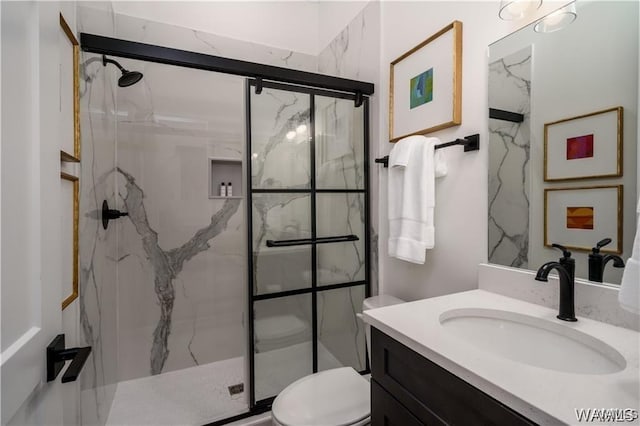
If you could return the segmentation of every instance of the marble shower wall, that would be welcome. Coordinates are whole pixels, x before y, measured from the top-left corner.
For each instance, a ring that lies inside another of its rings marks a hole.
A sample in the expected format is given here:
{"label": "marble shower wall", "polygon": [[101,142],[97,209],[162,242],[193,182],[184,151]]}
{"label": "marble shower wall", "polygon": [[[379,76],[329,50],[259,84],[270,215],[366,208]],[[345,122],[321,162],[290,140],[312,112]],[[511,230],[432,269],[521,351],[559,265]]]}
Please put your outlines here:
{"label": "marble shower wall", "polygon": [[[351,22],[347,27],[338,34],[320,53],[318,57],[318,72],[330,75],[374,83],[379,91],[380,78],[379,57],[380,49],[380,2],[370,2]],[[378,121],[380,104],[378,95],[374,94],[370,99],[369,126],[370,137],[369,146],[369,160],[370,168],[369,173],[371,232],[371,294],[377,294],[378,284],[378,209],[379,173],[386,172],[372,161],[379,156],[380,136],[375,130],[379,128]]]}
{"label": "marble shower wall", "polygon": [[[118,91],[118,205],[129,211],[131,217],[119,223],[119,380],[127,380],[245,355],[246,331],[244,324],[246,305],[246,232],[244,199],[209,199],[208,157],[244,160],[244,78],[133,60],[121,59],[124,68],[142,71],[145,77],[139,84]],[[317,57],[240,41],[179,27],[116,15],[116,37],[238,59],[304,70],[316,71]],[[236,194],[246,183],[233,188]]]}
{"label": "marble shower wall", "polygon": [[529,207],[530,181],[530,149],[531,143],[530,122],[531,100],[531,70],[532,50],[530,46],[489,64],[489,107],[524,114],[524,120],[521,124],[495,119],[489,119],[490,142],[489,159],[489,168],[488,259],[490,263],[523,268],[529,268],[529,243],[530,221]]}
{"label": "marble shower wall", "polygon": [[118,103],[118,202],[130,216],[119,225],[119,379],[126,380],[171,371],[244,355],[245,335],[243,320],[246,302],[246,266],[244,203],[243,199],[213,199],[209,197],[209,157],[243,160],[244,155],[243,80],[239,77],[139,61],[123,60],[123,67],[143,71],[144,79],[139,83],[119,92]]}
{"label": "marble shower wall", "polygon": [[[106,422],[113,399],[118,378],[117,351],[118,347],[116,302],[117,298],[117,254],[116,227],[112,225],[105,231],[101,225],[99,211],[103,200],[107,200],[110,206],[116,205],[115,184],[116,112],[116,69],[102,67],[101,56],[81,52],[80,61],[81,165],[80,187],[79,248],[80,259],[79,288],[81,346],[92,345],[92,354],[85,365],[81,380],[81,412],[82,424],[100,425]],[[77,17],[78,31],[95,32],[113,36],[115,27],[111,4],[106,2],[78,3]]]}

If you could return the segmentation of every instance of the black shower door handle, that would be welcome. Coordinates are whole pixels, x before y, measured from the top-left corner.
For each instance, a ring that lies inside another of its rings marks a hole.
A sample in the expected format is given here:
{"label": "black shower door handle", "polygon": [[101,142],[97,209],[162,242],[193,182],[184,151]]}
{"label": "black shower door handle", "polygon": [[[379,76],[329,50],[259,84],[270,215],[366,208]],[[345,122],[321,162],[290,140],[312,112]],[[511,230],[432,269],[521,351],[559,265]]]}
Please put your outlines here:
{"label": "black shower door handle", "polygon": [[266,240],[266,247],[282,247],[303,245],[316,244],[320,244],[333,243],[344,242],[357,241],[360,239],[356,235],[351,234],[347,235],[327,237],[319,237],[315,239],[308,238],[304,239],[278,240]]}

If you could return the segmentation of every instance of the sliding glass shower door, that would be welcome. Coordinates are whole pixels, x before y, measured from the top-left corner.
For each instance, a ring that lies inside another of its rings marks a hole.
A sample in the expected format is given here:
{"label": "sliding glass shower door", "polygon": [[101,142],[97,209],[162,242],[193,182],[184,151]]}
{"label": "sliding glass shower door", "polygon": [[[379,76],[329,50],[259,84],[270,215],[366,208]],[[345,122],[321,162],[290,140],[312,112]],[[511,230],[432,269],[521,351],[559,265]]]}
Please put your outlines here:
{"label": "sliding glass shower door", "polygon": [[287,385],[310,373],[348,365],[359,371],[367,370],[363,323],[355,315],[361,311],[362,300],[369,294],[369,230],[367,153],[368,99],[356,108],[353,95],[265,82],[257,91],[253,80],[247,87],[247,156],[249,189],[249,262],[252,406],[267,404]]}

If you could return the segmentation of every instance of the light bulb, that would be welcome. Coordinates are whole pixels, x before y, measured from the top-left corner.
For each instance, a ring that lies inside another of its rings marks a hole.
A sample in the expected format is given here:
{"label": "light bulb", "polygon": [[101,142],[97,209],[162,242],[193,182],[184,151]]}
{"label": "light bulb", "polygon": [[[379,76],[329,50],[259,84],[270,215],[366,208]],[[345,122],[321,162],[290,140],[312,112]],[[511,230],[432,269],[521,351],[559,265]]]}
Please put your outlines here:
{"label": "light bulb", "polygon": [[287,131],[286,138],[289,140],[291,140],[295,138],[296,134],[296,132],[292,130],[288,132]]}
{"label": "light bulb", "polygon": [[562,29],[569,25],[577,18],[577,14],[575,2],[555,11],[543,18],[535,24],[534,31],[541,33],[551,33]]}
{"label": "light bulb", "polygon": [[499,17],[504,20],[516,20],[524,17],[530,12],[537,10],[540,6],[543,0],[502,0],[500,6]]}
{"label": "light bulb", "polygon": [[301,124],[296,128],[296,132],[299,134],[300,134],[304,132],[307,130],[307,126],[305,124]]}

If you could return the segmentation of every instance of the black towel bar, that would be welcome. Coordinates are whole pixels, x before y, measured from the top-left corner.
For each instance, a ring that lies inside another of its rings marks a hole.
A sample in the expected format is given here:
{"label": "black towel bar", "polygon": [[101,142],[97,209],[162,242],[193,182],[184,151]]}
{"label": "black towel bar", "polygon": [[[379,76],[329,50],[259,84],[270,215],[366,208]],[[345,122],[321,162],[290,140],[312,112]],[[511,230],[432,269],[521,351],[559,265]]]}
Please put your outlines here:
{"label": "black towel bar", "polygon": [[[480,144],[479,140],[480,134],[475,134],[473,135],[467,136],[464,138],[459,138],[454,141],[449,142],[440,144],[435,146],[434,149],[439,149],[451,146],[460,145],[464,146],[464,152],[474,151],[479,150],[479,146]],[[381,163],[385,168],[389,166],[388,165],[389,156],[384,156],[384,157],[374,159],[375,163]]]}

